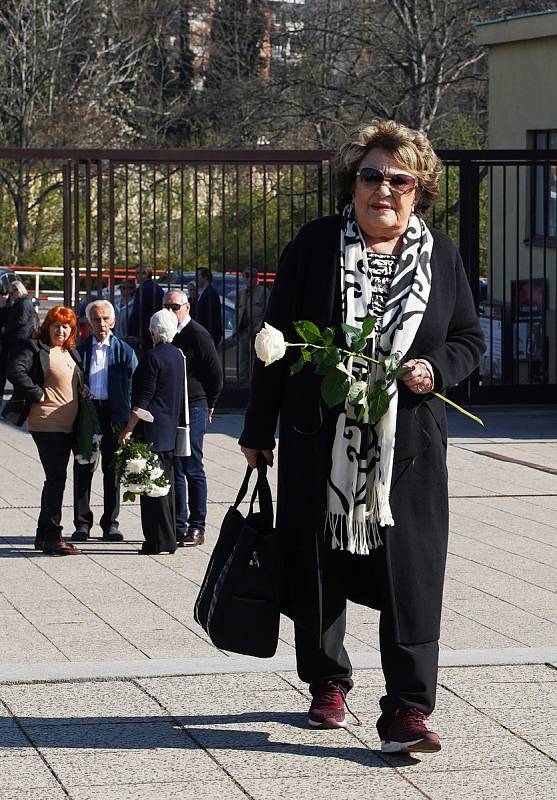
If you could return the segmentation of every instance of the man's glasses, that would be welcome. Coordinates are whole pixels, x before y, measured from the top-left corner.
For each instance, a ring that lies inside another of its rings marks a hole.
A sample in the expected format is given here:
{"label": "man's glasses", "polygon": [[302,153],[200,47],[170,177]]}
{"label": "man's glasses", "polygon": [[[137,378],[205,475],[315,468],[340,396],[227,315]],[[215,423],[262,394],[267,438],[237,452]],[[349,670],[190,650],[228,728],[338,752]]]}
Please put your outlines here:
{"label": "man's glasses", "polygon": [[417,181],[415,177],[411,175],[403,173],[396,173],[387,176],[379,169],[372,167],[364,167],[356,173],[364,185],[371,188],[375,188],[384,182],[389,183],[391,189],[400,194],[406,194],[413,190],[417,185]]}
{"label": "man's glasses", "polygon": [[163,304],[163,307],[168,310],[176,312],[180,310],[182,306],[186,305],[186,303],[178,304],[180,303],[170,303],[168,304]]}

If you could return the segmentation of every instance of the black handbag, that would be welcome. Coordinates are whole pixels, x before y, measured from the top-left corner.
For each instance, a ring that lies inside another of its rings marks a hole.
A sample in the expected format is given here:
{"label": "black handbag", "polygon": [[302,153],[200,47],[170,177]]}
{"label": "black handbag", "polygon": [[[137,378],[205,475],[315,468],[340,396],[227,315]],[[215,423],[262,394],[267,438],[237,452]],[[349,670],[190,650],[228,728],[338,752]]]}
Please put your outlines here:
{"label": "black handbag", "polygon": [[27,400],[14,398],[7,401],[1,413],[2,418],[11,423],[19,427],[21,427],[25,422],[28,416],[30,408],[30,404]]}
{"label": "black handbag", "polygon": [[[280,615],[280,580],[281,562],[278,535],[273,526],[273,510],[271,493],[266,474],[266,463],[259,463],[257,470],[257,480],[247,516],[243,516],[237,508],[246,495],[253,470],[249,465],[235,503],[229,509],[223,521],[194,609],[194,618],[204,629],[215,646],[224,650],[264,658],[274,656],[278,642]],[[259,502],[259,512],[253,509],[257,498]]]}

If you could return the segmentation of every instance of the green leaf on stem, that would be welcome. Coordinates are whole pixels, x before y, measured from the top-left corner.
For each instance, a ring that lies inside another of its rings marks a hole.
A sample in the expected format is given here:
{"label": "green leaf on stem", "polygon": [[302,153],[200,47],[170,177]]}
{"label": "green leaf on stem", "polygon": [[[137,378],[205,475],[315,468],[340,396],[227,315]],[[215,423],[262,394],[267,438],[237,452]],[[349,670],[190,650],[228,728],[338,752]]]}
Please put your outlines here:
{"label": "green leaf on stem", "polygon": [[341,328],[345,334],[346,334],[352,339],[361,337],[362,331],[357,328],[346,323],[341,323]]}
{"label": "green leaf on stem", "polygon": [[135,493],[134,493],[130,491],[125,491],[123,495],[123,501],[126,502],[134,502],[135,500]]}
{"label": "green leaf on stem", "polygon": [[335,335],[335,329],[332,327],[327,327],[322,334],[323,343],[325,346],[329,346],[333,343]]}
{"label": "green leaf on stem", "polygon": [[329,369],[335,368],[337,364],[341,361],[341,355],[338,348],[331,346],[317,351],[313,355],[313,361],[316,367],[317,374],[324,375],[328,372]]}
{"label": "green leaf on stem", "polygon": [[365,336],[360,335],[360,336],[352,340],[352,350],[355,352],[359,352],[363,351],[366,347],[368,342]]}
{"label": "green leaf on stem", "polygon": [[296,331],[302,340],[311,344],[315,344],[319,345],[322,343],[323,339],[321,332],[315,323],[307,320],[302,320],[293,323]]}
{"label": "green leaf on stem", "polygon": [[359,406],[359,410],[357,416],[357,421],[360,422],[364,419],[367,407],[366,404],[362,404],[364,405]]}
{"label": "green leaf on stem", "polygon": [[307,362],[311,363],[312,359],[312,354],[310,350],[306,349],[302,349],[301,354],[302,359],[303,358],[304,362]]}
{"label": "green leaf on stem", "polygon": [[367,382],[359,380],[361,381],[356,381],[351,385],[347,396],[348,402],[355,406],[359,405],[363,401],[367,394],[368,388]]}
{"label": "green leaf on stem", "polygon": [[321,385],[321,394],[324,401],[330,409],[344,401],[350,388],[350,384],[346,375],[336,369],[331,369],[325,376]]}
{"label": "green leaf on stem", "polygon": [[361,333],[365,338],[369,338],[375,327],[377,320],[376,316],[370,315],[363,320]]}
{"label": "green leaf on stem", "polygon": [[392,354],[386,357],[383,363],[383,365],[386,375],[390,377],[390,373],[397,369],[399,364],[398,360],[396,356]]}
{"label": "green leaf on stem", "polygon": [[387,373],[386,378],[389,381],[395,380],[402,377],[412,371],[410,367],[401,366]]}
{"label": "green leaf on stem", "polygon": [[385,382],[383,381],[377,381],[372,391],[368,396],[368,407],[370,419],[374,423],[378,422],[381,418],[388,410],[390,401]]}
{"label": "green leaf on stem", "polygon": [[297,361],[293,363],[290,367],[290,375],[292,376],[299,372],[300,372],[304,365],[305,361],[302,354]]}

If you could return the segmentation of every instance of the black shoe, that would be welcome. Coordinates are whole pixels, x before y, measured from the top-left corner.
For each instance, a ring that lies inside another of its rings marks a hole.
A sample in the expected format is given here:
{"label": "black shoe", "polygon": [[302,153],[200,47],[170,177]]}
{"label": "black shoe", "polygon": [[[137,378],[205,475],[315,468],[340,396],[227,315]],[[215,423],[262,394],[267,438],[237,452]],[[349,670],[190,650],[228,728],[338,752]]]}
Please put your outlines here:
{"label": "black shoe", "polygon": [[204,530],[196,528],[189,528],[188,532],[182,541],[182,546],[189,547],[195,546],[199,546],[204,544]]}
{"label": "black shoe", "polygon": [[119,542],[124,540],[123,535],[116,529],[111,529],[111,530],[104,532],[102,538],[106,541]]}
{"label": "black shoe", "polygon": [[73,541],[84,542],[88,541],[89,537],[89,532],[82,530],[77,530],[72,534],[71,538]]}

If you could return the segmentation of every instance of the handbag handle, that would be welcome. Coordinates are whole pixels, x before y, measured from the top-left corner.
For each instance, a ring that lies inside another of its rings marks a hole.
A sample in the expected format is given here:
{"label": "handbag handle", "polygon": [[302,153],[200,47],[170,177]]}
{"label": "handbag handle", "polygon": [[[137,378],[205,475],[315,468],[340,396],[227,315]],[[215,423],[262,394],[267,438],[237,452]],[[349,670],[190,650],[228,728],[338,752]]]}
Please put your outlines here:
{"label": "handbag handle", "polygon": [[[274,515],[271,490],[267,478],[267,463],[261,454],[258,458],[257,469],[257,479],[250,502],[249,515],[253,514],[255,501],[258,499],[264,527],[270,531],[273,527],[273,521]],[[250,479],[253,471],[252,467],[248,464],[244,478],[233,507],[237,508],[244,499],[247,493]]]}

